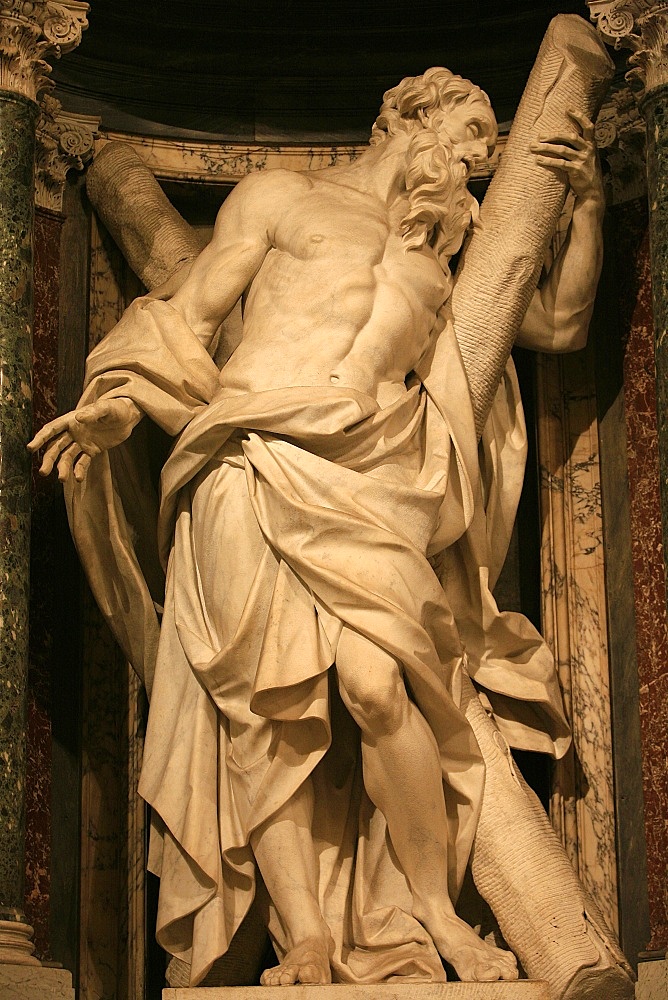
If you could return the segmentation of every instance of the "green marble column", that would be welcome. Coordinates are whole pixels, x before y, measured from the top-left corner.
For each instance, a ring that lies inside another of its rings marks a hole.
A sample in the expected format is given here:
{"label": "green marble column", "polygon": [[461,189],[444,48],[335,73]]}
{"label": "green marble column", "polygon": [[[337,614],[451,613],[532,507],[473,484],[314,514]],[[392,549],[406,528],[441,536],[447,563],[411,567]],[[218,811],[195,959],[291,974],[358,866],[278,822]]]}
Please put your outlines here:
{"label": "green marble column", "polygon": [[[28,597],[30,506],[30,462],[25,445],[31,436],[32,286],[32,258],[35,139],[38,110],[37,103],[15,92],[0,91],[0,921],[22,924],[24,851],[26,685],[28,662]],[[12,961],[30,962],[31,947],[26,943]],[[6,945],[15,936],[5,922],[1,935]]]}
{"label": "green marble column", "polygon": [[647,127],[647,168],[650,217],[651,266],[656,368],[657,405],[664,559],[668,558],[668,83],[651,90],[642,103],[641,108]]}

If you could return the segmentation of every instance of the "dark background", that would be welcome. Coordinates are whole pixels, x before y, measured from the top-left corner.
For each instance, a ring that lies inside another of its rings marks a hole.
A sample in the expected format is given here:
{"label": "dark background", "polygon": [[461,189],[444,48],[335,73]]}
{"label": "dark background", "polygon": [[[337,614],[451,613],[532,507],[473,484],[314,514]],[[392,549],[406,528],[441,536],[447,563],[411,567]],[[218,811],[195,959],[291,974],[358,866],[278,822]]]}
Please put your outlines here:
{"label": "dark background", "polygon": [[89,16],[90,24],[79,47],[55,67],[59,98],[67,109],[102,115],[102,126],[163,135],[213,135],[241,141],[314,143],[366,140],[384,91],[407,75],[416,75],[433,65],[442,65],[472,80],[488,92],[500,123],[511,120],[547,25],[556,13],[573,13],[589,18],[586,3],[487,0],[483,2],[344,0],[164,0],[95,0]]}

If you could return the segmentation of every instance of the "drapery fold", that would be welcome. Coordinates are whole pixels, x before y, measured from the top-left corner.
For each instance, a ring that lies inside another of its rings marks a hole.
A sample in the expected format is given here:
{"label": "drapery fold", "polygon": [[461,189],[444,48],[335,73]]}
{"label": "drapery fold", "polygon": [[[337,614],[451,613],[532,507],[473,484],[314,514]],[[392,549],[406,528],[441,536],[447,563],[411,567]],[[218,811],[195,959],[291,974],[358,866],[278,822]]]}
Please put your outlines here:
{"label": "drapery fold", "polygon": [[[435,735],[441,760],[451,848],[450,891],[457,893],[473,841],[484,781],[482,761],[471,730],[460,710],[461,670],[468,670],[510,744],[562,755],[569,739],[552,661],[538,633],[522,616],[498,612],[490,589],[504,559],[522,475],[525,441],[516,382],[508,371],[478,450],[466,383],[451,323],[446,322],[431,353],[399,399],[385,409],[355,389],[307,386],[239,395],[221,386],[217,368],[193,333],[167,301],[139,299],[90,357],[83,403],[108,395],[131,397],[175,442],[162,471],[159,513],[140,446],[140,428],[126,444],[93,460],[85,484],[70,483],[66,492],[73,534],[99,604],[152,696],[141,789],[157,815],[150,864],[162,875],[157,937],[167,950],[191,963],[193,986],[226,949],[253,897],[256,870],[248,838],[308,779],[317,791],[313,830],[319,866],[321,907],[335,937],[334,976],[341,981],[366,982],[397,978],[443,979],[442,966],[425,930],[412,918],[410,890],[392,851],[384,819],[363,793],[356,732],[338,701],[330,677],[341,627],[357,631],[401,661],[408,690]],[[155,605],[165,606],[161,634]],[[161,593],[161,568],[166,571],[166,594]],[[281,950],[281,930],[272,928]]]}

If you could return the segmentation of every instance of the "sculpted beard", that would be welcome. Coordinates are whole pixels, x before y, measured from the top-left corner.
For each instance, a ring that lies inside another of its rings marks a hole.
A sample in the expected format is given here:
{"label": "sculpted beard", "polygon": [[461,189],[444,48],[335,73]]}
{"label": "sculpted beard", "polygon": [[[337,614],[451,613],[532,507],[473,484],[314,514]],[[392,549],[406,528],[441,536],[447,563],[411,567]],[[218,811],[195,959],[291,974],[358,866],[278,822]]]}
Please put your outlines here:
{"label": "sculpted beard", "polygon": [[460,249],[470,223],[478,218],[479,205],[466,186],[468,166],[456,153],[456,148],[443,139],[443,134],[431,128],[424,128],[415,133],[408,147],[406,181],[409,199],[409,209],[402,222],[403,240],[406,249],[418,249],[428,243],[434,247],[445,272],[449,274],[448,259]]}

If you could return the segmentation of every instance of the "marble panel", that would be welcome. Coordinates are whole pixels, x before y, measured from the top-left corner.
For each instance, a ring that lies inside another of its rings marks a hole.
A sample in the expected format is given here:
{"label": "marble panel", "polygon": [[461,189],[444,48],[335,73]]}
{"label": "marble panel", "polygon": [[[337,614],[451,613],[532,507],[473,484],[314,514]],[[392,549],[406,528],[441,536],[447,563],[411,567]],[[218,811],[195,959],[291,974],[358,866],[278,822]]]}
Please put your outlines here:
{"label": "marble panel", "polygon": [[573,730],[573,746],[565,758],[556,764],[550,816],[582,881],[597,902],[610,926],[617,930],[618,914],[605,586],[603,556],[599,460],[596,405],[590,349],[560,358],[539,355],[537,370],[539,427],[538,442],[541,484],[543,632],[555,656],[567,710]]}
{"label": "marble panel", "polygon": [[[668,173],[668,91],[665,84],[647,93],[642,109],[647,123],[647,153],[651,256],[651,285],[656,375],[659,480],[662,516],[663,559],[665,564],[668,541],[668,280],[668,202],[666,180]],[[650,862],[648,876],[652,938],[649,946],[651,950],[665,949],[668,944],[668,902],[665,889],[666,869],[668,862],[668,828],[665,823],[668,812],[668,775],[666,765],[668,750],[667,730],[668,702],[666,698],[666,661],[652,656],[645,671],[639,667],[641,727],[642,731],[646,837]]]}
{"label": "marble panel", "polygon": [[664,1000],[668,995],[668,959],[640,962],[638,969],[638,982],[636,988],[636,1000]]}
{"label": "marble panel", "polygon": [[[626,245],[622,240],[618,272],[623,276],[620,297],[625,306],[622,322],[625,341],[624,380],[634,594],[641,730],[648,888],[651,938],[647,950],[664,949],[668,944],[668,905],[665,889],[668,860],[668,830],[665,819],[668,814],[668,770],[665,765],[668,748],[668,627],[666,617],[666,583],[661,518],[659,445],[649,243],[646,233],[630,269]],[[632,223],[628,211],[618,220]]]}
{"label": "marble panel", "polygon": [[[51,722],[50,661],[53,649],[55,554],[52,538],[58,486],[53,480],[38,476],[34,464],[32,482],[31,569],[27,739],[25,876],[25,911],[29,922],[35,929],[34,940],[37,957],[49,957],[49,910],[51,859]],[[62,217],[46,210],[37,210],[35,220],[35,246],[34,269],[35,299],[33,349],[34,367],[33,388],[34,427],[39,427],[56,415],[59,314],[59,264]]]}
{"label": "marble panel", "polygon": [[108,141],[128,141],[159,179],[177,179],[181,181],[206,181],[210,183],[233,183],[252,171],[282,167],[288,169],[313,170],[355,160],[365,146],[300,146],[258,145],[169,140],[108,132],[96,142],[95,153]]}
{"label": "marble panel", "polygon": [[[515,982],[424,984],[402,984],[388,983],[377,986],[360,986],[342,985],[310,986],[296,985],[289,988],[294,1000],[550,1000],[550,991],[546,982],[524,980]],[[162,1000],[256,1000],[283,1000],[284,987],[223,987],[200,989],[163,989]]]}

